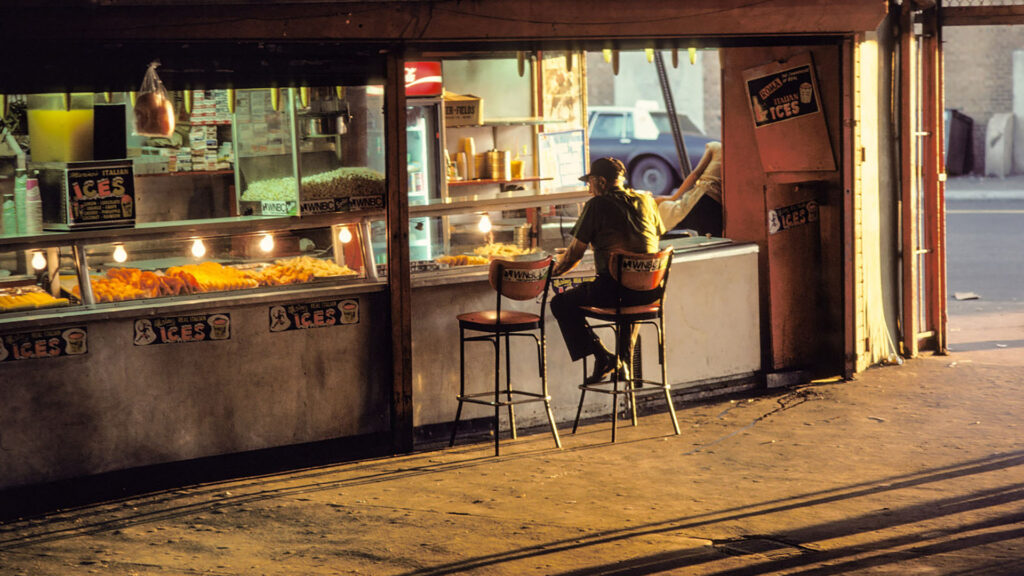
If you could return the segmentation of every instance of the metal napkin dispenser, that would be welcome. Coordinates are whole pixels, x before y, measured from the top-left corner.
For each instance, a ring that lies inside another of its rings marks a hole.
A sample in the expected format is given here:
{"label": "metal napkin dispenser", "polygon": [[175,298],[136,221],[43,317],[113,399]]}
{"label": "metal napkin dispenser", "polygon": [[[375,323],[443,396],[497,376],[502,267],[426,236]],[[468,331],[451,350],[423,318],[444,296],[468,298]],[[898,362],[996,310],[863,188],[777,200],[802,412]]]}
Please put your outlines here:
{"label": "metal napkin dispenser", "polygon": [[135,223],[136,202],[133,164],[131,160],[118,160],[73,162],[51,162],[30,164],[29,170],[39,180],[44,229],[65,231],[76,229],[133,227]]}

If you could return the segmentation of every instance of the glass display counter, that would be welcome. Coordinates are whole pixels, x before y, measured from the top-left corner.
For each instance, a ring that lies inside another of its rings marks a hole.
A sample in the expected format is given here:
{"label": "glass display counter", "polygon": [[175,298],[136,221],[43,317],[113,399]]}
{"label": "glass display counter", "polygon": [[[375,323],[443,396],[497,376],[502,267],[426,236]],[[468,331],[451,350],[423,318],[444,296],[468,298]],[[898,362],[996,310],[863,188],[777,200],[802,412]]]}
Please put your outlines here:
{"label": "glass display counter", "polygon": [[379,211],[302,218],[227,218],[201,222],[165,222],[121,230],[90,230],[0,239],[0,327],[68,319],[128,315],[144,311],[193,309],[214,301],[219,305],[309,296],[319,293],[368,292],[382,289],[374,267],[365,264],[374,260],[368,239],[370,217],[380,217]]}
{"label": "glass display counter", "polygon": [[[286,298],[309,293],[379,288],[370,239],[370,219],[382,220],[385,192],[382,92],[380,85],[171,92],[177,122],[167,137],[145,137],[134,134],[134,98],[129,93],[82,93],[71,96],[33,94],[14,97],[17,122],[12,127],[13,156],[0,157],[0,193],[6,225],[0,235],[0,327],[28,325],[51,318],[129,313],[133,310],[182,310],[210,301]],[[40,190],[36,213],[24,204],[25,188]]]}

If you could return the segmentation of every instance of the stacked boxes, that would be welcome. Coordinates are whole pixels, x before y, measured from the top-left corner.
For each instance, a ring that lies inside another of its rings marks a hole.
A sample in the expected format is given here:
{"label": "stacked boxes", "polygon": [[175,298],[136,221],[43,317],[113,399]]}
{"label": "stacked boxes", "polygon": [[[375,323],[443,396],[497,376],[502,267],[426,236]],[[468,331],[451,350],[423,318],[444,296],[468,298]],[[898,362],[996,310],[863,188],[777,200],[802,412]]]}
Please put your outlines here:
{"label": "stacked boxes", "polygon": [[226,90],[194,90],[191,120],[191,125],[207,125],[230,124],[231,119]]}
{"label": "stacked boxes", "polygon": [[191,156],[191,166],[193,171],[213,171],[218,169],[218,151],[219,145],[217,137],[217,127],[213,125],[193,125],[190,132],[189,145]]}

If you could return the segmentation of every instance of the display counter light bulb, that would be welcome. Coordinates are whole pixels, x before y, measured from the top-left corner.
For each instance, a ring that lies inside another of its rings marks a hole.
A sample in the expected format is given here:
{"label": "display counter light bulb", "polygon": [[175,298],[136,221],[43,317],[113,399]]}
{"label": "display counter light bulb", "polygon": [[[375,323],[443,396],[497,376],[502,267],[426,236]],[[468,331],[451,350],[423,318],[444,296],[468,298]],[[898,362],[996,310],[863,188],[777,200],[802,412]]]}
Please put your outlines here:
{"label": "display counter light bulb", "polygon": [[271,252],[274,247],[274,240],[272,234],[265,234],[261,239],[259,243],[260,249],[264,252]]}
{"label": "display counter light bulb", "polygon": [[339,233],[338,238],[341,243],[346,244],[350,242],[353,238],[352,234],[348,227],[342,227]]}
{"label": "display counter light bulb", "polygon": [[31,262],[32,268],[38,271],[43,270],[47,265],[47,261],[42,251],[35,251],[32,257]]}
{"label": "display counter light bulb", "polygon": [[195,239],[191,247],[191,254],[196,258],[200,258],[204,256],[206,252],[206,248],[204,244],[201,239]]}
{"label": "display counter light bulb", "polygon": [[488,215],[484,214],[481,217],[478,223],[478,230],[482,233],[489,233],[492,229],[492,224],[490,219]]}
{"label": "display counter light bulb", "polygon": [[124,263],[127,259],[127,254],[126,250],[123,245],[117,244],[114,249],[112,256],[115,262],[120,263]]}

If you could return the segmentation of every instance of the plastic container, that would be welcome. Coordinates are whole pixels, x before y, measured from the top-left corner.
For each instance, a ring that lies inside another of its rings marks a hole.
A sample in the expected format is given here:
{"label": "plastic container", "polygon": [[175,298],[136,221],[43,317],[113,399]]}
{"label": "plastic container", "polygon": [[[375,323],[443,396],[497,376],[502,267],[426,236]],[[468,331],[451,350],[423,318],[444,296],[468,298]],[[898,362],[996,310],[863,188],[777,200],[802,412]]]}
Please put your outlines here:
{"label": "plastic container", "polygon": [[22,235],[26,234],[25,229],[24,215],[27,209],[27,175],[22,165],[16,171],[13,196],[14,210],[16,217],[16,224],[12,232],[13,235]]}
{"label": "plastic container", "polygon": [[79,94],[32,94],[27,96],[27,112],[28,126],[31,143],[31,158],[33,162],[63,162],[84,161],[93,160],[94,112],[93,107],[94,97],[92,93]]}
{"label": "plastic container", "polygon": [[42,216],[42,205],[39,184],[37,179],[29,177],[26,181],[26,193],[25,208],[23,220],[25,226],[23,234],[28,235],[34,235],[41,234],[43,221]]}
{"label": "plastic container", "polygon": [[1,206],[2,206],[2,221],[0,221],[0,235],[7,236],[13,236],[17,235],[17,219],[14,199],[10,193],[4,196]]}

